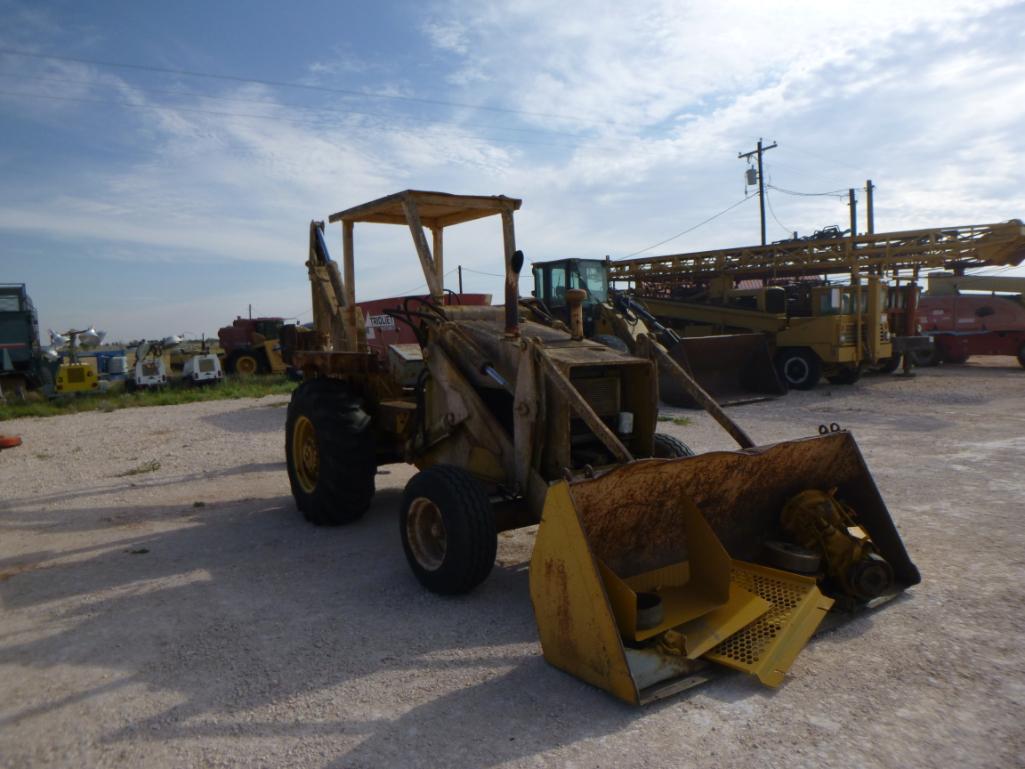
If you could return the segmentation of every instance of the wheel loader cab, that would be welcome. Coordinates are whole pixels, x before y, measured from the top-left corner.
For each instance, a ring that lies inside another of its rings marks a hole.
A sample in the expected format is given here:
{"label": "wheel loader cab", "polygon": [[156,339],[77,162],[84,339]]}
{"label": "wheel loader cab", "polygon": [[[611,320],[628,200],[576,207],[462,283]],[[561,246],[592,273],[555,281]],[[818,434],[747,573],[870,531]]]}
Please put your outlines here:
{"label": "wheel loader cab", "polygon": [[567,289],[584,289],[588,294],[583,302],[584,328],[586,337],[594,334],[595,307],[608,299],[608,269],[605,261],[590,259],[567,259],[533,264],[534,296],[539,300],[558,318],[568,324],[569,320],[569,309],[566,298]]}

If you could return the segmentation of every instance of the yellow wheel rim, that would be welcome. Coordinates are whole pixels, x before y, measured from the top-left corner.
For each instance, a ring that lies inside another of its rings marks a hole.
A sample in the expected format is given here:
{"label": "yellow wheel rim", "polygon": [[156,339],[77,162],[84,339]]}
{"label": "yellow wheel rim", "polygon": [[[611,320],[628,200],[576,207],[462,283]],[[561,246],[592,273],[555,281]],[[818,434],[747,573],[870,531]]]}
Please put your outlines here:
{"label": "yellow wheel rim", "polygon": [[314,426],[310,419],[301,415],[296,421],[293,429],[292,454],[293,464],[297,481],[305,493],[312,493],[316,487],[319,474],[319,454]]}
{"label": "yellow wheel rim", "polygon": [[442,565],[447,549],[447,536],[441,512],[435,503],[425,497],[418,497],[411,502],[407,514],[406,527],[407,541],[416,560],[426,571],[435,571]]}
{"label": "yellow wheel rim", "polygon": [[238,374],[247,376],[256,374],[258,370],[258,364],[255,358],[249,355],[245,355],[238,358],[235,365]]}

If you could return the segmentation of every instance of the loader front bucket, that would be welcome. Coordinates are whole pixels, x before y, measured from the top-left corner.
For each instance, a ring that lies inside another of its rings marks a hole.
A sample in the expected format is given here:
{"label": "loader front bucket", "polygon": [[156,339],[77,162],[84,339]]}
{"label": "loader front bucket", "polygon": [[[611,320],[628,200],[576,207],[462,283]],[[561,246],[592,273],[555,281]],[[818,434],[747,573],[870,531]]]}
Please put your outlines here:
{"label": "loader front bucket", "polygon": [[[842,431],[805,439],[731,452],[717,452],[671,460],[647,459],[624,464],[594,479],[556,482],[548,491],[530,567],[530,590],[544,656],[552,664],[633,704],[643,704],[710,680],[723,666],[747,671],[775,687],[830,608],[866,609],[921,581],[851,434]],[[849,596],[829,594],[836,589],[821,575],[804,575],[765,566],[764,542],[781,539],[780,514],[786,502],[805,489],[833,489],[855,513],[857,522],[892,568],[894,580],[886,595],[870,602],[854,603]]]}
{"label": "loader front bucket", "polygon": [[[770,353],[767,335],[759,333],[738,334],[684,338],[667,351],[720,405],[732,405],[763,400],[785,394],[787,389],[778,374]],[[669,405],[687,408],[701,408],[675,378],[665,373],[660,373],[660,398]]]}

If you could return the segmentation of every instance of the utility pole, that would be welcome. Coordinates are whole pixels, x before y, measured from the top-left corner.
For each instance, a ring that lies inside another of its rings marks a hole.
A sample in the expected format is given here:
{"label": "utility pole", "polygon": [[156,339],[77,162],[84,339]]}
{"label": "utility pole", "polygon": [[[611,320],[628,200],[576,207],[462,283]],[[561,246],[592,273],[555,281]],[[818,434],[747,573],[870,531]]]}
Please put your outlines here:
{"label": "utility pole", "polygon": [[874,213],[873,198],[874,186],[872,180],[866,180],[866,198],[867,220],[867,230],[868,234],[874,234]]}
{"label": "utility pole", "polygon": [[849,188],[850,225],[850,234],[853,239],[857,234],[857,203],[856,192],[854,188]]}
{"label": "utility pole", "polygon": [[769,150],[778,146],[776,142],[768,146],[763,146],[763,139],[759,138],[755,150],[745,153],[738,153],[738,158],[743,159],[750,159],[752,155],[757,155],[758,178],[761,230],[761,244],[766,246],[766,229],[763,166],[762,157],[764,152]]}
{"label": "utility pole", "polygon": [[458,264],[458,283],[459,293],[462,294],[463,292],[462,268],[459,264]]}

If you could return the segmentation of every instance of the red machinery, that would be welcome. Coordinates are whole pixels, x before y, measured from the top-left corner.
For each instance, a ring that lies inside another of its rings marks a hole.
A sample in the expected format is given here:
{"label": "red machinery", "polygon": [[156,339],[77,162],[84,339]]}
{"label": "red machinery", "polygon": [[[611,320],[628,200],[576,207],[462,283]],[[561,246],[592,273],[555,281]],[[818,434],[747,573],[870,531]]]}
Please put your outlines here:
{"label": "red machinery", "polygon": [[[918,316],[924,333],[933,336],[935,349],[932,355],[919,361],[920,365],[934,365],[939,362],[964,363],[971,355],[1013,355],[1025,367],[1025,281],[1023,277],[965,275],[959,276],[948,273],[930,273],[927,293],[920,296]],[[992,293],[962,293],[966,291],[988,291]]]}
{"label": "red machinery", "polygon": [[[414,331],[408,324],[396,322],[395,318],[384,311],[395,310],[401,311],[408,309],[415,311],[428,297],[393,297],[357,303],[365,322],[367,344],[383,361],[387,360],[389,346],[396,344],[418,344]],[[474,293],[445,293],[443,300],[443,305],[483,306],[491,304],[492,296],[488,294]]]}

